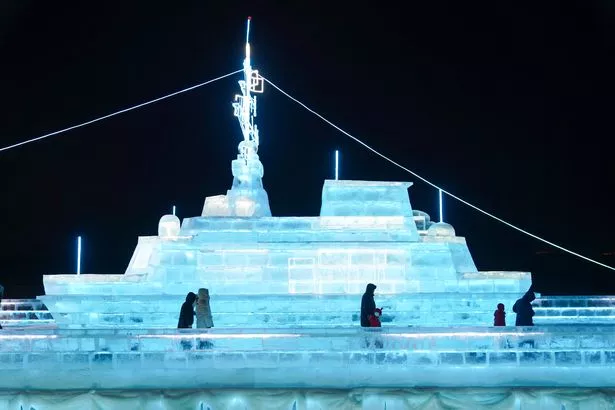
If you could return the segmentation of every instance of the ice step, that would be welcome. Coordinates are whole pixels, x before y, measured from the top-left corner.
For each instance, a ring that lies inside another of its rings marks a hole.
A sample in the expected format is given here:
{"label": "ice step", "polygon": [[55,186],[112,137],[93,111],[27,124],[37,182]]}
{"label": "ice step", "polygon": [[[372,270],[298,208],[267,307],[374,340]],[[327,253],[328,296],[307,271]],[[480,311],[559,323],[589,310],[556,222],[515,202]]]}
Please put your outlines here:
{"label": "ice step", "polygon": [[0,325],[5,328],[10,327],[36,326],[54,323],[51,313],[47,311],[46,307],[41,300],[35,299],[4,299],[0,301]]}
{"label": "ice step", "polygon": [[534,308],[535,314],[534,321],[536,325],[545,324],[564,324],[585,323],[590,324],[611,323],[615,323],[615,297],[611,296],[549,296],[539,298],[532,303]]}

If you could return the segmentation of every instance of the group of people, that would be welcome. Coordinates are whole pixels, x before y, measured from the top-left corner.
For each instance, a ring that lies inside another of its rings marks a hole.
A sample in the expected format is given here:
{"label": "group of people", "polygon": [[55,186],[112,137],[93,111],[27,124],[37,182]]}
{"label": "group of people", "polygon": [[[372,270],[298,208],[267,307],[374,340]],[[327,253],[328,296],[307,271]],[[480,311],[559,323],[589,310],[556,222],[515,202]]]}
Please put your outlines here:
{"label": "group of people", "polygon": [[[516,313],[516,317],[515,326],[534,326],[533,317],[535,314],[531,302],[535,300],[536,297],[532,287],[518,300],[517,300],[513,306],[513,312]],[[494,326],[506,326],[506,313],[504,304],[499,303],[495,312],[494,313]]]}
{"label": "group of people", "polygon": [[[360,322],[362,327],[381,327],[381,322],[380,318],[382,314],[382,309],[375,306],[374,294],[377,286],[371,283],[366,286],[366,290],[362,297],[361,305]],[[523,296],[517,300],[513,306],[513,310],[516,314],[515,326],[534,326],[533,317],[535,313],[531,304],[536,297],[532,286]],[[494,314],[494,326],[506,326],[506,314],[504,304],[499,303]]]}
{"label": "group of people", "polygon": [[188,293],[184,302],[181,306],[178,323],[178,328],[192,328],[194,322],[194,318],[196,315],[196,328],[210,328],[214,327],[210,304],[209,291],[205,288],[198,289],[198,295],[192,292]]}
{"label": "group of people", "polygon": [[[210,328],[214,327],[209,298],[209,291],[205,287],[198,290],[198,295],[192,292],[188,293],[185,301],[181,307],[178,324],[178,328],[192,328],[196,315],[196,328]],[[363,295],[361,302],[360,323],[362,327],[381,327],[381,322],[382,308],[377,308],[375,303],[374,294],[377,286],[369,282]],[[515,326],[534,326],[533,321],[534,311],[532,307],[531,302],[535,300],[535,294],[532,287],[524,295],[513,304],[513,310],[516,314]],[[499,303],[494,314],[494,326],[506,326],[506,314],[504,304]]]}

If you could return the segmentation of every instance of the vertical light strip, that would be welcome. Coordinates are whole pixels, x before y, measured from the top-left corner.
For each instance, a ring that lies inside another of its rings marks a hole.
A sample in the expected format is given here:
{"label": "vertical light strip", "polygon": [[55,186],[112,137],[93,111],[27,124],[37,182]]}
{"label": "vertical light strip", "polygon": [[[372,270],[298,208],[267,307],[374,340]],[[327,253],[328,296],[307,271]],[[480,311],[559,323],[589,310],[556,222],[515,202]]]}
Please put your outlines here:
{"label": "vertical light strip", "polygon": [[443,222],[443,200],[442,191],[443,190],[439,189],[439,222]]}
{"label": "vertical light strip", "polygon": [[82,240],[81,236],[78,236],[77,241],[77,275],[80,275],[81,269],[81,262],[82,244]]}
{"label": "vertical light strip", "polygon": [[335,152],[335,180],[338,180],[339,174],[339,152],[337,149]]}

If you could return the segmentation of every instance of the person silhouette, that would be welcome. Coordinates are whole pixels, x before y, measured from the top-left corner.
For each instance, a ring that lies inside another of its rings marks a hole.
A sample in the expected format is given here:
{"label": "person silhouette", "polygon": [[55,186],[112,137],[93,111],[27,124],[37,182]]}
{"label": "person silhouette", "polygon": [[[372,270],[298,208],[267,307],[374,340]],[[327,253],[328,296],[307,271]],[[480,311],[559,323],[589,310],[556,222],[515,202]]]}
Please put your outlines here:
{"label": "person silhouette", "polygon": [[177,327],[181,329],[184,328],[192,328],[194,321],[195,311],[194,313],[193,305],[197,298],[196,294],[192,292],[189,292],[186,297],[185,301],[181,306],[179,318]]}
{"label": "person silhouette", "polygon": [[504,304],[500,303],[497,305],[497,309],[494,313],[494,326],[506,326],[506,322],[505,317],[506,316]]}
{"label": "person silhouette", "polygon": [[362,297],[361,303],[360,322],[362,327],[370,327],[369,316],[373,315],[376,308],[374,297],[374,293],[377,286],[371,283],[366,286],[366,290]]}

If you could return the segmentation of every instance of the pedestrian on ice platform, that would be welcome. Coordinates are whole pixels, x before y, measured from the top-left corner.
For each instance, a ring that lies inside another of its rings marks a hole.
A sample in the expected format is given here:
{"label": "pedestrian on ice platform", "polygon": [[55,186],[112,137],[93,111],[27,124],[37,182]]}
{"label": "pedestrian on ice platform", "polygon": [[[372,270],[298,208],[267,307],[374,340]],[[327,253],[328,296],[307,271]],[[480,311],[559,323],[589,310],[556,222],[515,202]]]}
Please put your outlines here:
{"label": "pedestrian on ice platform", "polygon": [[531,304],[531,302],[535,300],[536,296],[531,288],[524,296],[516,301],[513,307],[513,310],[516,314],[516,326],[534,326],[533,321],[533,317],[535,313]]}
{"label": "pedestrian on ice platform", "polygon": [[497,309],[494,313],[494,326],[506,326],[506,322],[505,317],[506,316],[504,304],[500,303],[497,305]]}
{"label": "pedestrian on ice platform", "polygon": [[195,314],[193,306],[197,298],[196,294],[192,292],[189,292],[186,297],[185,302],[182,304],[179,317],[178,324],[178,328],[191,328],[194,322],[194,318]]}
{"label": "pedestrian on ice platform", "polygon": [[198,299],[196,307],[196,328],[210,328],[214,327],[210,305],[210,301],[209,290],[205,288],[200,288],[198,291]]}
{"label": "pedestrian on ice platform", "polygon": [[366,286],[366,290],[362,297],[361,306],[360,318],[360,322],[362,327],[370,327],[369,316],[373,315],[375,311],[376,307],[374,296],[375,289],[377,288],[375,284],[370,283]]}

